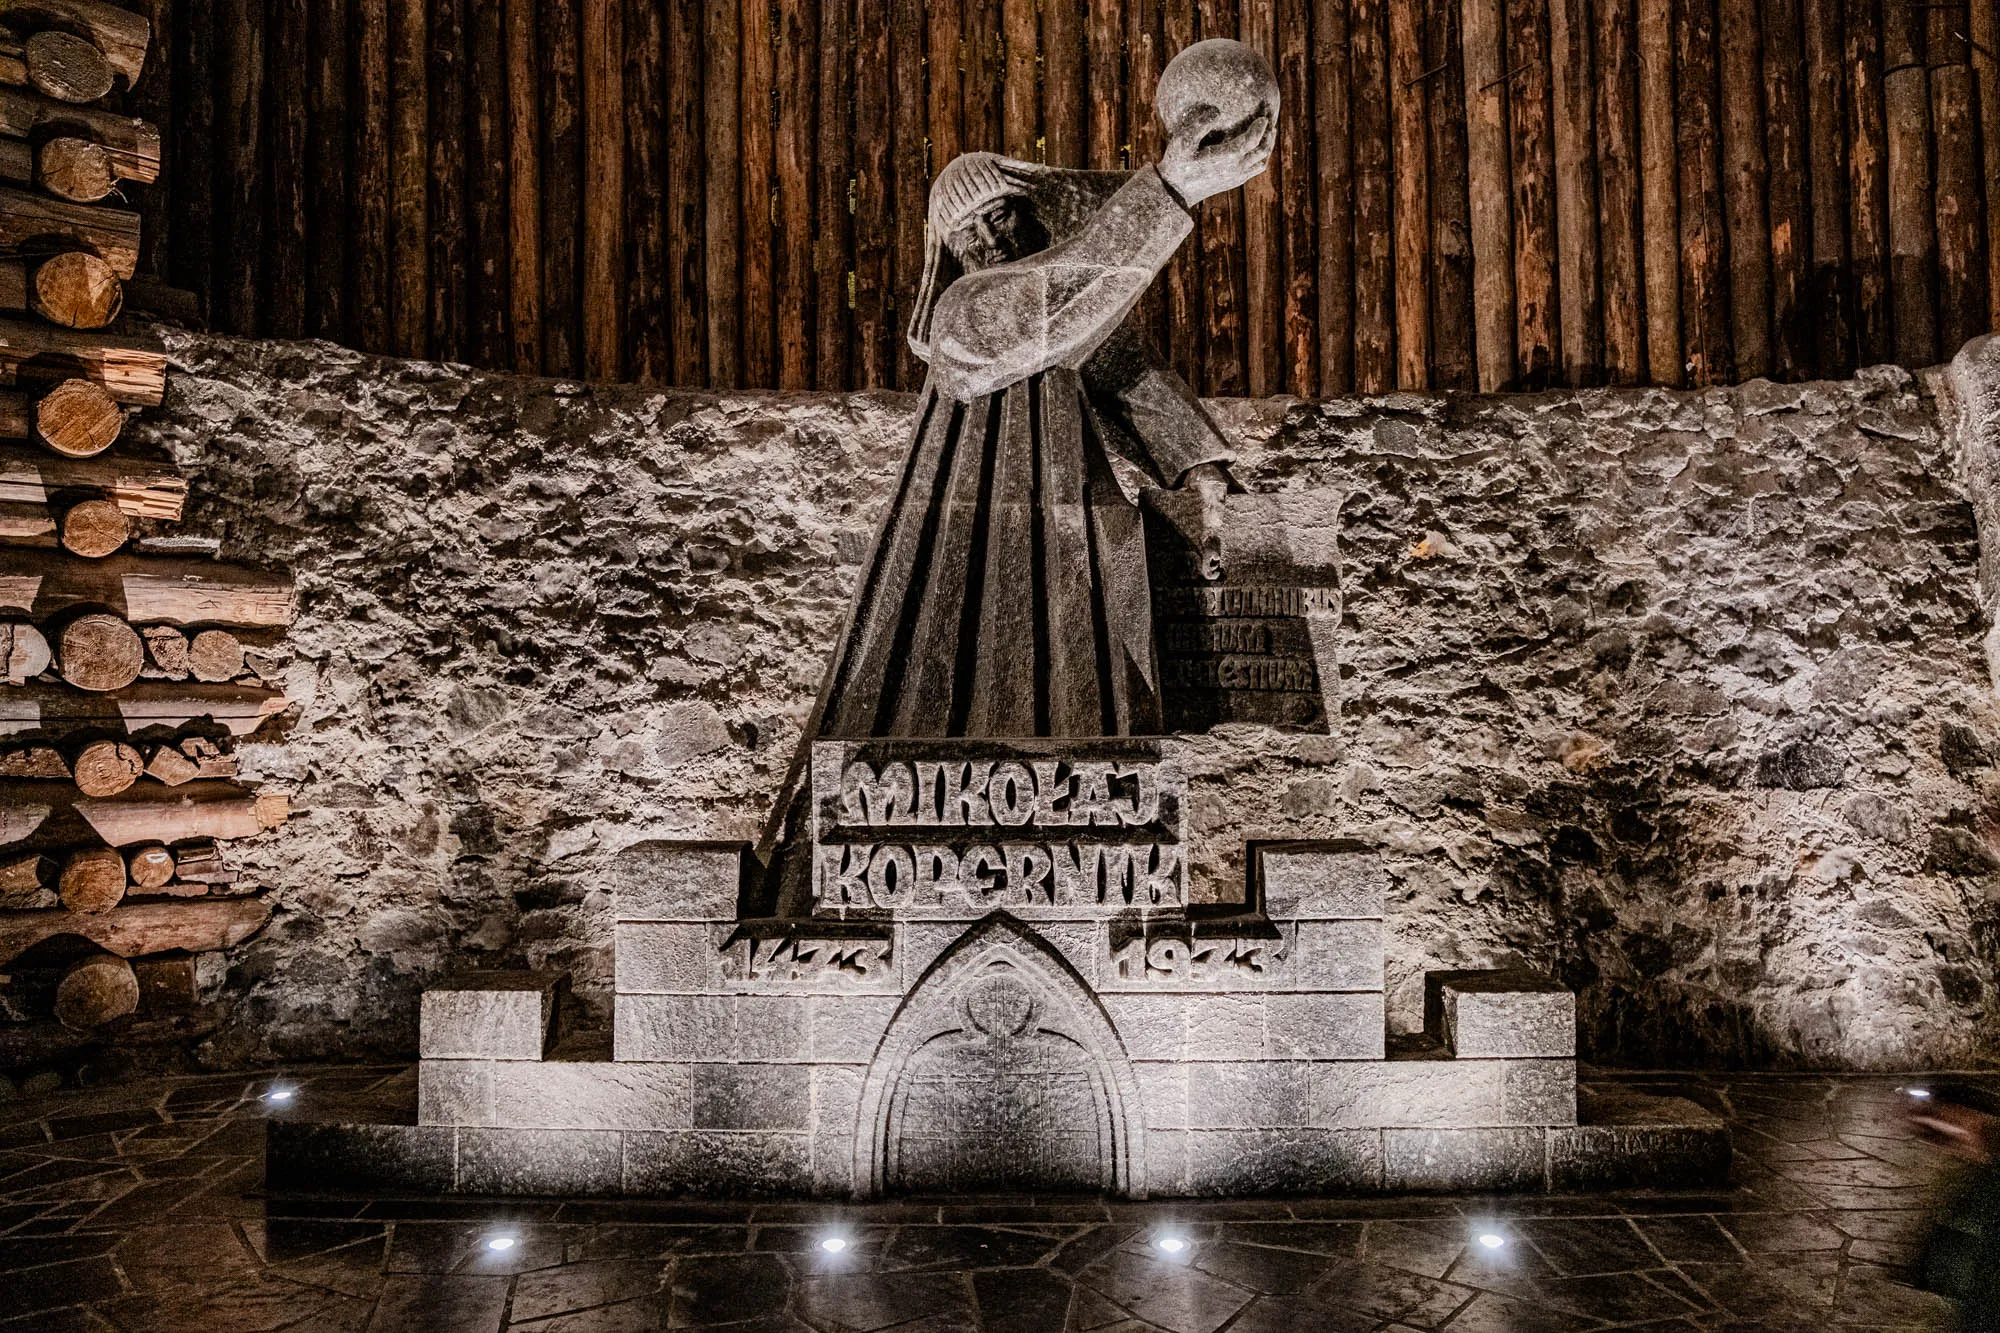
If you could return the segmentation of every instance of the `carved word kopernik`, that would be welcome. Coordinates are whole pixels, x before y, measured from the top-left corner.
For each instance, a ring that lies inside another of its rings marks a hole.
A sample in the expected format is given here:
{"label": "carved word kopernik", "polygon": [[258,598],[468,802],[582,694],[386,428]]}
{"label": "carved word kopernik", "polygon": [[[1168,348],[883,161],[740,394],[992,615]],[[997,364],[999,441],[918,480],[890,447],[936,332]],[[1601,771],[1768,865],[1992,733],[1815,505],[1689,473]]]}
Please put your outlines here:
{"label": "carved word kopernik", "polygon": [[947,846],[855,843],[820,845],[820,905],[824,907],[961,908],[979,914],[997,907],[1021,908],[1065,906],[1119,909],[1184,905],[1179,847],[1169,843],[1105,844],[1074,842],[975,844],[961,855]]}

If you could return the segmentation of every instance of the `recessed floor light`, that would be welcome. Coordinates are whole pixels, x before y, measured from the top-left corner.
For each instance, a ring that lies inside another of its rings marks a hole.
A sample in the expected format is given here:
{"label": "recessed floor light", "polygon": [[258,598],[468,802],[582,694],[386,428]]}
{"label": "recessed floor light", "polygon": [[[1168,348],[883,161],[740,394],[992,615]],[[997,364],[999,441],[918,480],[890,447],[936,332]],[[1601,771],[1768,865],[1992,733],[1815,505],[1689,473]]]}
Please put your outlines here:
{"label": "recessed floor light", "polygon": [[294,1088],[272,1088],[264,1097],[268,1101],[281,1103],[290,1101],[295,1095]]}
{"label": "recessed floor light", "polygon": [[515,1237],[502,1235],[490,1237],[486,1243],[489,1250],[503,1252],[511,1249],[518,1243]]}
{"label": "recessed floor light", "polygon": [[1482,1233],[1478,1238],[1479,1244],[1488,1249],[1498,1249],[1504,1246],[1506,1242],[1504,1237],[1495,1233]]}
{"label": "recessed floor light", "polygon": [[1909,1097],[1920,1100],[1929,1100],[1932,1095],[1929,1089],[1913,1087],[1904,1090]]}
{"label": "recessed floor light", "polygon": [[1188,1242],[1183,1238],[1176,1236],[1164,1236],[1156,1241],[1157,1247],[1168,1254],[1177,1254],[1182,1252],[1188,1247]]}
{"label": "recessed floor light", "polygon": [[827,1236],[820,1241],[820,1248],[829,1253],[840,1253],[848,1247],[848,1242],[845,1238],[838,1236]]}

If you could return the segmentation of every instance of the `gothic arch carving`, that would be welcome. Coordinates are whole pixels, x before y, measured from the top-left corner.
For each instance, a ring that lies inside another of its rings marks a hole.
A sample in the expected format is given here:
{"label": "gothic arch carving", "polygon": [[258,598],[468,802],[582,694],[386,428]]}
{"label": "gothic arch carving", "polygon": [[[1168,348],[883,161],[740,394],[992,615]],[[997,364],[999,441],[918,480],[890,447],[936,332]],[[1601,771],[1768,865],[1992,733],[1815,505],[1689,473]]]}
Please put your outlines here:
{"label": "gothic arch carving", "polygon": [[1136,1079],[1118,1034],[1085,982],[1044,939],[1003,911],[979,921],[937,959],[912,988],[886,1030],[862,1087],[855,1142],[855,1193],[867,1197],[893,1189],[980,1185],[983,1165],[1000,1166],[1006,1180],[1045,1188],[1075,1186],[1136,1198],[1144,1196],[1143,1132]]}

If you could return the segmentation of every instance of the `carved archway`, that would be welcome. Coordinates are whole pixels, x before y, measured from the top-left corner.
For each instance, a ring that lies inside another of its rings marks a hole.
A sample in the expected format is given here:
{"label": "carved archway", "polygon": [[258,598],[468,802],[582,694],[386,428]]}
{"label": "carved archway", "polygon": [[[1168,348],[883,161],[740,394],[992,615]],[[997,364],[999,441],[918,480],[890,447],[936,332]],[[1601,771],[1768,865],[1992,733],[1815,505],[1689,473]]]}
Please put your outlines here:
{"label": "carved archway", "polygon": [[938,958],[911,989],[879,1044],[861,1093],[855,1144],[854,1189],[865,1198],[893,1189],[1080,1188],[1143,1198],[1146,1178],[1137,1084],[1121,1040],[1085,982],[1045,940],[1011,916],[997,911],[976,924]]}

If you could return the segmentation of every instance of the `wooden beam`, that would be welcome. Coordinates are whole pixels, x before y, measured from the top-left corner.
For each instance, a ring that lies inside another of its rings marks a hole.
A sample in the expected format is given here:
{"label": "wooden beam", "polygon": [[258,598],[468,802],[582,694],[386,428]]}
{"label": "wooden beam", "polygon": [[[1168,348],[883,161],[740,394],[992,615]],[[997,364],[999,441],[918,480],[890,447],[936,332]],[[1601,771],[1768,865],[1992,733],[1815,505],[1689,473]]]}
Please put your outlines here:
{"label": "wooden beam", "polygon": [[1549,41],[1546,0],[1507,0],[1505,43],[1509,94],[1508,115],[1515,253],[1516,371],[1520,388],[1543,388],[1557,380],[1560,330],[1556,270],[1557,238]]}
{"label": "wooden beam", "polygon": [[389,0],[352,0],[352,39],[355,61],[350,219],[352,337],[360,349],[381,355],[392,350],[391,283],[390,55]]}
{"label": "wooden beam", "polygon": [[1600,264],[1598,180],[1596,161],[1598,138],[1594,100],[1596,76],[1589,9],[1586,0],[1549,0],[1561,378],[1569,386],[1588,386],[1602,382],[1604,359],[1604,317]]}
{"label": "wooden beam", "polygon": [[890,7],[882,0],[844,0],[852,5],[854,162],[851,176],[853,237],[852,285],[854,361],[850,387],[869,390],[893,387],[895,370],[894,299],[890,287],[893,188],[889,172],[894,141],[891,101],[898,69],[892,65]]}
{"label": "wooden beam", "polygon": [[1810,332],[1809,353],[1814,374],[1830,378],[1847,374],[1854,368],[1850,285],[1848,271],[1848,164],[1841,0],[1802,0],[1806,92],[1806,117],[1810,191],[1810,279],[1802,318]]}
{"label": "wooden beam", "polygon": [[509,334],[511,305],[509,156],[512,145],[507,132],[508,103],[505,0],[470,0],[467,50],[466,244],[468,276],[466,352],[473,364],[490,370],[510,367],[514,350]]}
{"label": "wooden beam", "polygon": [[509,364],[516,373],[534,375],[543,370],[541,123],[535,0],[503,0],[506,109],[508,310]]}
{"label": "wooden beam", "polygon": [[214,561],[126,555],[100,560],[0,552],[0,612],[31,615],[37,619],[87,607],[104,607],[128,621],[149,624],[215,624],[256,627],[289,625],[296,611],[297,597],[292,577],[284,572]]}
{"label": "wooden beam", "polygon": [[1470,392],[1477,389],[1468,152],[1459,0],[1426,0],[1426,82],[1428,86],[1428,153],[1431,267],[1431,387],[1439,391]]}
{"label": "wooden beam", "polygon": [[260,330],[272,337],[295,339],[306,335],[307,239],[306,194],[307,143],[307,0],[268,0],[267,93],[264,106],[262,167],[266,178],[263,205],[267,219],[263,240],[265,257]]}
{"label": "wooden beam", "polygon": [[426,51],[427,10],[423,0],[390,0],[390,200],[389,345],[394,354],[415,359],[427,355],[429,266],[427,144],[429,133]]}
{"label": "wooden beam", "polygon": [[1890,291],[1889,190],[1886,109],[1884,98],[1879,0],[1846,0],[1844,25],[1850,133],[1849,249],[1854,298],[1852,313],[1858,365],[1886,363],[1895,356],[1894,319]]}
{"label": "wooden beam", "polygon": [[1386,0],[1354,0],[1350,7],[1351,92],[1353,113],[1354,247],[1354,389],[1363,394],[1383,394],[1396,386],[1395,297],[1393,182],[1393,151]]}
{"label": "wooden beam", "polygon": [[105,913],[79,913],[59,910],[13,913],[0,917],[0,965],[9,962],[37,943],[57,935],[78,935],[123,958],[174,950],[201,953],[230,948],[255,934],[268,921],[271,909],[259,898],[231,898],[165,903],[125,904]]}
{"label": "wooden beam", "polygon": [[813,186],[814,116],[817,89],[818,5],[811,0],[778,0],[775,77],[777,104],[774,141],[776,218],[774,283],[777,368],[777,388],[793,390],[811,388],[813,367]]}
{"label": "wooden beam", "polygon": [[1469,173],[1469,208],[1473,262],[1475,346],[1479,390],[1491,393],[1507,387],[1515,380],[1516,346],[1512,195],[1508,142],[1508,85],[1503,34],[1503,0],[1462,0],[1461,11]]}
{"label": "wooden beam", "polygon": [[1805,128],[1805,72],[1799,0],[1767,0],[1763,8],[1763,69],[1770,234],[1772,373],[1786,381],[1808,376],[1813,362],[1814,332],[1809,321],[1810,212],[1808,194]]}
{"label": "wooden beam", "polygon": [[1720,149],[1715,0],[1681,0],[1677,6],[1678,130],[1677,152],[1680,186],[1680,203],[1682,343],[1690,386],[1701,387],[1730,381],[1735,368],[1731,344],[1726,231]]}
{"label": "wooden beam", "polygon": [[626,374],[635,382],[657,386],[674,382],[672,329],[679,312],[674,308],[679,299],[669,256],[669,198],[675,166],[668,161],[668,123],[679,103],[694,91],[675,87],[667,72],[665,9],[661,0],[634,0],[627,15],[624,108],[625,179],[630,183],[621,206],[627,214],[629,316],[626,325]]}
{"label": "wooden beam", "polygon": [[152,37],[151,26],[141,14],[98,0],[0,0],[0,22],[24,32],[39,26],[76,31],[88,37],[123,78],[128,87],[137,84],[144,69]]}
{"label": "wooden beam", "polygon": [[540,0],[538,39],[545,93],[542,103],[542,253],[544,374],[575,376],[582,369],[580,293],[583,192],[583,151],[580,76],[580,22],[576,0]]}
{"label": "wooden beam", "polygon": [[1277,0],[1274,65],[1281,82],[1280,133],[1276,156],[1283,248],[1283,391],[1308,399],[1318,395],[1318,351],[1315,321],[1317,265],[1313,169],[1314,162],[1309,0]]}
{"label": "wooden beam", "polygon": [[740,77],[743,60],[737,0],[706,0],[703,124],[704,143],[703,244],[706,361],[704,382],[715,389],[743,386],[742,326],[744,229],[741,221]]}
{"label": "wooden beam", "polygon": [[853,67],[849,45],[851,9],[843,3],[822,6],[817,47],[816,169],[814,241],[811,254],[814,275],[815,387],[825,390],[842,390],[849,385],[852,321],[848,283],[852,251],[852,223],[848,194],[853,146]]}
{"label": "wooden beam", "polygon": [[[709,181],[705,167],[703,116],[703,79],[711,61],[704,55],[700,5],[675,2],[668,7],[667,45],[666,156],[667,283],[670,296],[672,357],[670,364],[671,382],[686,387],[701,387],[707,380],[706,311],[712,301],[705,285],[704,234],[705,194],[711,190],[734,189],[734,182]],[[725,63],[718,54],[714,63]]]}
{"label": "wooden beam", "polygon": [[[0,502],[46,504],[63,492],[80,492],[113,500],[129,516],[172,521],[180,520],[187,490],[186,480],[171,462],[103,454],[88,458],[70,458],[20,446],[0,444]],[[0,418],[5,420],[10,432],[27,413],[26,396],[7,391],[0,399]]]}
{"label": "wooden beam", "polygon": [[466,214],[466,80],[462,0],[429,0],[426,61],[430,124],[428,143],[430,280],[429,285],[430,357],[458,363],[466,358],[469,273]]}
{"label": "wooden beam", "polygon": [[223,726],[232,736],[250,735],[290,705],[282,692],[244,685],[142,681],[114,694],[92,694],[57,684],[30,684],[0,689],[0,735],[56,737],[111,731],[137,736],[170,734],[199,721]]}
{"label": "wooden beam", "polygon": [[1717,62],[1722,112],[1721,141],[1731,339],[1734,356],[1733,380],[1742,381],[1770,375],[1772,366],[1770,337],[1772,265],[1763,93],[1764,83],[1758,9],[1769,0],[1719,0]]}
{"label": "wooden beam", "polygon": [[624,170],[625,114],[623,72],[625,49],[621,0],[582,0],[581,77],[584,166],[582,209],[582,272],[580,292],[583,375],[593,380],[615,380],[621,376],[625,309],[625,215],[627,203]]}
{"label": "wooden beam", "polygon": [[1935,160],[1935,222],[1938,248],[1939,332],[1938,359],[1952,358],[1967,341],[1989,328],[1989,296],[1976,92],[1963,12],[1935,6],[1928,11],[1928,59]]}
{"label": "wooden beam", "polygon": [[1643,191],[1641,181],[1637,14],[1635,0],[1599,0],[1595,12],[1596,125],[1601,281],[1606,378],[1614,385],[1642,384],[1645,377],[1645,291],[1643,278],[1641,214]]}
{"label": "wooden beam", "polygon": [[777,54],[769,4],[764,0],[739,0],[740,37],[742,53],[740,107],[742,252],[741,267],[742,299],[743,384],[758,387],[778,386],[778,327],[775,281],[777,235],[773,188],[774,171],[773,120]]}
{"label": "wooden beam", "polygon": [[0,318],[0,384],[11,385],[24,378],[33,379],[78,377],[100,384],[117,402],[156,407],[164,397],[166,358],[163,346],[149,335],[72,331],[29,321]]}
{"label": "wooden beam", "polygon": [[1636,30],[1638,63],[1640,174],[1647,378],[1654,384],[1671,387],[1684,384],[1685,366],[1682,354],[1678,143],[1676,121],[1675,34],[1672,0],[1637,0]]}
{"label": "wooden beam", "polygon": [[102,258],[117,278],[133,278],[141,249],[140,217],[136,212],[100,206],[70,203],[22,190],[0,187],[0,257],[45,256],[57,249],[80,249]]}
{"label": "wooden beam", "polygon": [[[1264,169],[1243,186],[1246,295],[1246,353],[1248,393],[1259,398],[1282,392],[1285,386],[1286,292],[1283,270],[1280,181],[1287,153],[1281,144]],[[1282,69],[1276,57],[1275,0],[1240,0],[1239,29],[1241,41],[1264,57],[1274,70]],[[1280,98],[1280,138],[1295,123]],[[1422,3],[1418,0],[1391,0],[1397,4]],[[1168,56],[1162,51],[1162,68]]]}
{"label": "wooden beam", "polygon": [[351,342],[347,285],[349,220],[352,216],[347,166],[350,126],[348,111],[350,0],[311,0],[310,69],[306,84],[309,133],[305,201],[311,274],[306,284],[306,328],[314,337],[339,342]]}

